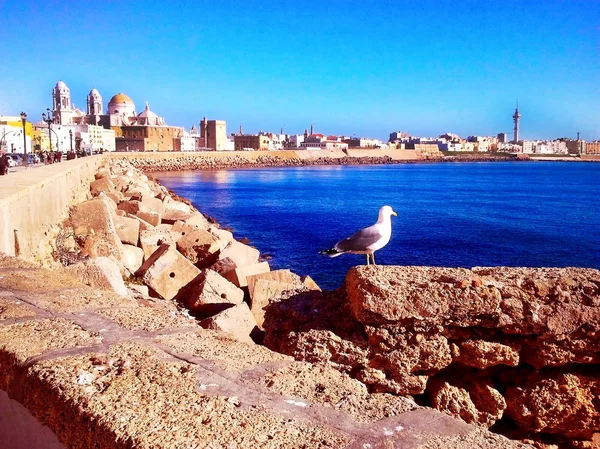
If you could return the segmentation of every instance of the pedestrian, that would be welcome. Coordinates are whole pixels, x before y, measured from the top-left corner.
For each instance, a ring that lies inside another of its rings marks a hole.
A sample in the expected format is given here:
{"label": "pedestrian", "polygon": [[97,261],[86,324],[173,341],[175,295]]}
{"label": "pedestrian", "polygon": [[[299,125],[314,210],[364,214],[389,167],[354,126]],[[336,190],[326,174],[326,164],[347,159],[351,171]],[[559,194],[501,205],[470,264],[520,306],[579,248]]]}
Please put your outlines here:
{"label": "pedestrian", "polygon": [[4,175],[8,173],[9,164],[8,157],[4,152],[0,152],[0,175]]}
{"label": "pedestrian", "polygon": [[61,162],[62,157],[62,153],[60,151],[56,151],[55,156],[55,161],[57,162]]}

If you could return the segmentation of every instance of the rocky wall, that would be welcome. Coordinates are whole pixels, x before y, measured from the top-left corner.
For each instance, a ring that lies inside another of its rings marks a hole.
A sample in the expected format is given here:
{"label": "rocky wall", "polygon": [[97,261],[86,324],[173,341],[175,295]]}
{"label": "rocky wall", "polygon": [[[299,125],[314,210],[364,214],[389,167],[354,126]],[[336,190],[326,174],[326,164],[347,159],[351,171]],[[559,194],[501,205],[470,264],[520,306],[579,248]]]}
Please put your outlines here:
{"label": "rocky wall", "polygon": [[536,441],[540,447],[597,447],[600,431],[600,273],[595,269],[572,268],[491,268],[455,269],[451,268],[366,266],[350,269],[343,290],[335,292],[302,294],[269,306],[265,318],[266,344],[273,349],[313,363],[326,363],[364,382],[371,391],[407,395],[463,420],[525,440]]}

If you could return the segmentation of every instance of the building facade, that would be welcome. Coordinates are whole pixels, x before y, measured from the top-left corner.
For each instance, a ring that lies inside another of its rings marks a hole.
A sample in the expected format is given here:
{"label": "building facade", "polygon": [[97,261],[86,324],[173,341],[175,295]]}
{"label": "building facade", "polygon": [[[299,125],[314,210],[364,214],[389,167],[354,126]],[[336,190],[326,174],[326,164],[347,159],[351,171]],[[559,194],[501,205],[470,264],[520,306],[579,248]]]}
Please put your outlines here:
{"label": "building facade", "polygon": [[269,151],[269,138],[265,135],[244,134],[242,135],[234,135],[234,149],[237,151],[245,151],[249,150],[264,151]]}

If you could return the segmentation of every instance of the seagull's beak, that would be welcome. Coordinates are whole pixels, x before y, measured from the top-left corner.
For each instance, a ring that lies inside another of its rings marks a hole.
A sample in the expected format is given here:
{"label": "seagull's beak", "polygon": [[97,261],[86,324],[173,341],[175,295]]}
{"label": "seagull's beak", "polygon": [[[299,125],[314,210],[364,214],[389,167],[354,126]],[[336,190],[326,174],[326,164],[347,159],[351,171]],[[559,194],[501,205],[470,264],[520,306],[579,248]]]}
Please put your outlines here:
{"label": "seagull's beak", "polygon": [[394,211],[392,211],[392,215],[397,216],[397,213]]}

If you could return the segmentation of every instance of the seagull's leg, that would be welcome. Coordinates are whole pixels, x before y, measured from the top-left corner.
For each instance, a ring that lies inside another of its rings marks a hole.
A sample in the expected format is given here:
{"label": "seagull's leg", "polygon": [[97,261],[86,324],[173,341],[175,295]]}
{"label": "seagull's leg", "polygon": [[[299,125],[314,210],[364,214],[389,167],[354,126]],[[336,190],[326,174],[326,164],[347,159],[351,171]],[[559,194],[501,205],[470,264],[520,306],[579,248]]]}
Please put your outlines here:
{"label": "seagull's leg", "polygon": [[372,259],[373,265],[376,265],[374,256],[374,252],[372,255],[371,253],[371,257]]}
{"label": "seagull's leg", "polygon": [[367,260],[367,264],[365,265],[369,266],[369,255],[367,252],[366,256]]}

